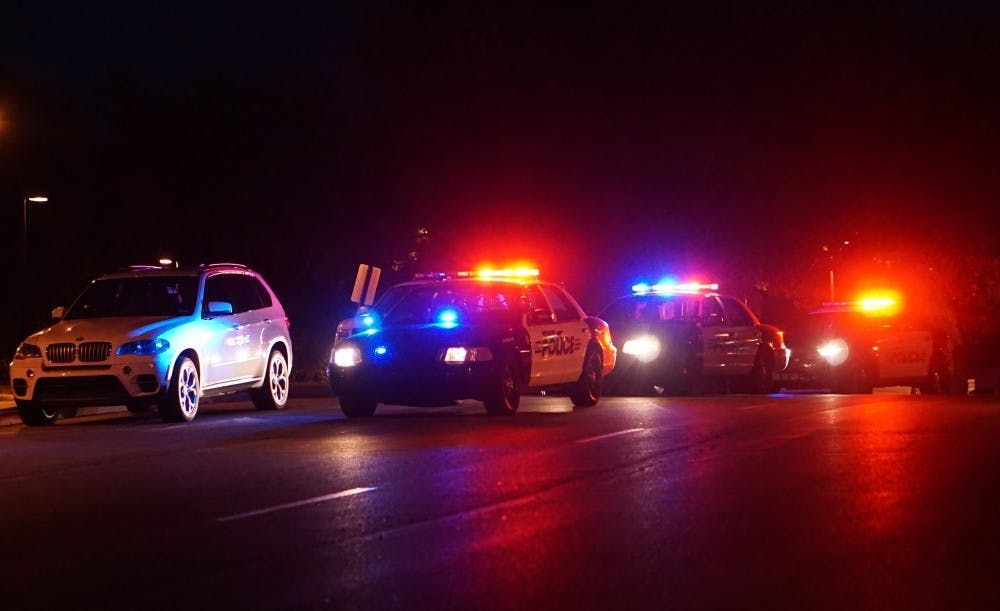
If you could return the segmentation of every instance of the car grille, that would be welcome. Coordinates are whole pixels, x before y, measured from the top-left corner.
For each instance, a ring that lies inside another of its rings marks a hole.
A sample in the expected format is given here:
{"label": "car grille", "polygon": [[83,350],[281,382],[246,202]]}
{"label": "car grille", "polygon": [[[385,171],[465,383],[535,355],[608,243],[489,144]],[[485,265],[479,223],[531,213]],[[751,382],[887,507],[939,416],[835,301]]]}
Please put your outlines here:
{"label": "car grille", "polygon": [[117,378],[113,376],[75,376],[63,378],[40,378],[36,384],[34,394],[34,401],[43,405],[74,405],[78,406],[123,404],[130,396]]}
{"label": "car grille", "polygon": [[75,361],[89,363],[107,361],[110,355],[112,345],[108,342],[85,342],[78,345],[70,343],[64,343],[52,344],[46,347],[46,357],[50,363],[71,363]]}

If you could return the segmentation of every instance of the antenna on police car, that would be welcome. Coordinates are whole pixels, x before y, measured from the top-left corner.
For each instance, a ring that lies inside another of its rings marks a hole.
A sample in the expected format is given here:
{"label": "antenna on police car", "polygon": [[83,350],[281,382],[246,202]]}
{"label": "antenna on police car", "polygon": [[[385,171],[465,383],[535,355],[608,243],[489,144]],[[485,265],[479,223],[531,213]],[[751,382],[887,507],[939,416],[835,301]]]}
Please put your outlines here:
{"label": "antenna on police car", "polygon": [[[375,294],[382,270],[378,267],[360,263],[351,297],[351,301],[360,305],[364,305],[369,306],[373,304]],[[367,291],[365,291],[365,286],[367,282]],[[364,299],[362,302],[362,295],[364,295]]]}

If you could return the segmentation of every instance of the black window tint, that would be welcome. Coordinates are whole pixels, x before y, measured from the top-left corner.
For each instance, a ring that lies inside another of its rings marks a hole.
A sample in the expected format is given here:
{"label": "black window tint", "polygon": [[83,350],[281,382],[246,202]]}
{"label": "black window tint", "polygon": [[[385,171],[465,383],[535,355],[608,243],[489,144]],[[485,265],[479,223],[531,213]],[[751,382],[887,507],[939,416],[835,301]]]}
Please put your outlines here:
{"label": "black window tint", "polygon": [[541,291],[537,286],[533,285],[526,288],[525,295],[527,300],[529,312],[531,313],[531,320],[538,321],[541,317],[548,316],[551,321],[552,312]]}
{"label": "black window tint", "polygon": [[703,318],[710,318],[721,319],[723,316],[723,309],[716,298],[709,296],[704,298],[702,305],[702,310],[701,314]]}
{"label": "black window tint", "polygon": [[563,322],[581,319],[575,307],[573,307],[562,291],[556,287],[548,286],[542,286],[541,289],[549,300],[556,318],[557,322]]}
{"label": "black window tint", "polygon": [[210,277],[206,280],[204,304],[207,311],[209,301],[221,301],[231,303],[233,310],[233,314],[245,312],[263,307],[263,302],[257,287],[257,281],[250,276],[234,274],[223,274]]}
{"label": "black window tint", "polygon": [[260,303],[260,307],[269,307],[273,305],[270,293],[260,280],[256,278],[248,276],[254,286],[259,298]]}
{"label": "black window tint", "polygon": [[722,300],[725,311],[727,322],[730,326],[752,326],[753,322],[745,306],[740,302],[735,299],[728,297],[723,297]]}

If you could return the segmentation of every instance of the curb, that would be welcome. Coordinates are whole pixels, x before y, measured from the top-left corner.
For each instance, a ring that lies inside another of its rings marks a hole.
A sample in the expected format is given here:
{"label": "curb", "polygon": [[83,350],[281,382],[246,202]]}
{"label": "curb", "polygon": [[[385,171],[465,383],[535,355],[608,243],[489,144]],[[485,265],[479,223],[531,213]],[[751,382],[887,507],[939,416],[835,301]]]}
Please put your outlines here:
{"label": "curb", "polygon": [[[317,397],[332,396],[328,384],[324,382],[293,382],[290,388],[290,397]],[[0,397],[0,427],[22,424],[12,394],[2,393]],[[124,405],[112,406],[88,407],[78,409],[77,416],[88,416],[113,413],[126,413],[127,410]],[[202,399],[208,403],[245,400],[246,396],[241,392],[234,395],[226,395]]]}

